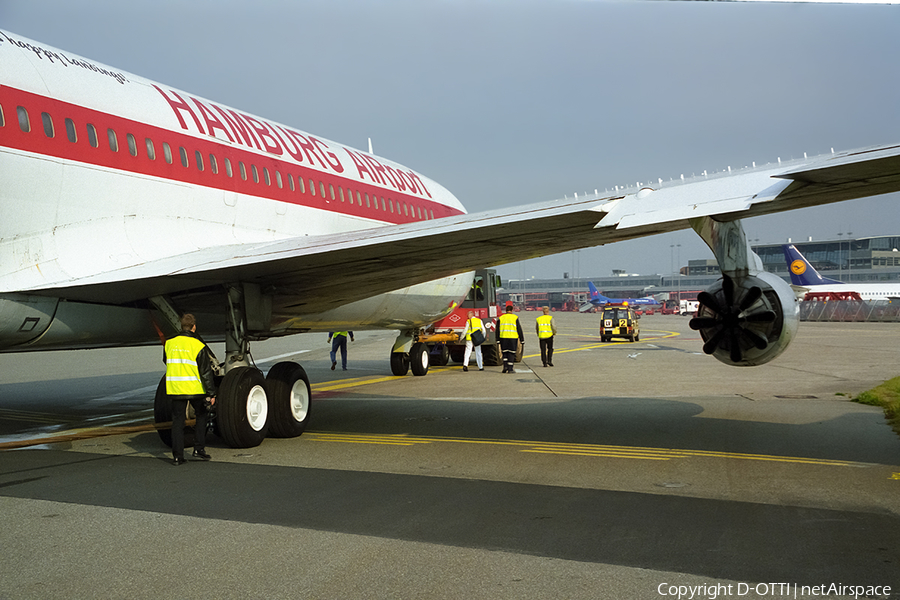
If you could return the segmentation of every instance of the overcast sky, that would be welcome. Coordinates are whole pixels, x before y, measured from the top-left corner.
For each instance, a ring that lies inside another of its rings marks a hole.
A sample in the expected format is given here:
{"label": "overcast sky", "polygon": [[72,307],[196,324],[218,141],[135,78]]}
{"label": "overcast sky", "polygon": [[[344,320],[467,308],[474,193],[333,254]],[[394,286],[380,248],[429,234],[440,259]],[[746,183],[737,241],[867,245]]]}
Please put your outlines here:
{"label": "overcast sky", "polygon": [[[375,152],[424,173],[450,189],[471,212],[553,199],[623,185],[798,157],[900,141],[900,6],[685,2],[607,2],[586,0],[400,1],[135,0],[91,1],[0,0],[0,28],[351,146],[365,148],[371,136]],[[676,253],[680,263],[713,255],[693,232],[680,232],[502,267],[504,277],[561,277],[564,270],[591,277],[609,275],[614,268],[642,274],[671,272]],[[801,239],[837,239],[837,232],[857,237],[900,233],[900,193],[744,221],[749,237],[768,244]]]}

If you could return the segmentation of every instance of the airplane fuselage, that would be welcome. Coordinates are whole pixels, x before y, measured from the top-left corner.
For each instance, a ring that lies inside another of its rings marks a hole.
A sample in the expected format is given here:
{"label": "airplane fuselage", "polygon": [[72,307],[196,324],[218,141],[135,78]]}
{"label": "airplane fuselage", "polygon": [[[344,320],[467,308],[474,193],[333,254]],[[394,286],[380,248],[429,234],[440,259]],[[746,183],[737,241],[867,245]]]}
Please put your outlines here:
{"label": "airplane fuselage", "polygon": [[[212,247],[329,234],[435,219],[466,212],[450,191],[412,169],[373,155],[0,31],[0,182],[0,258],[0,347],[77,347],[154,341],[157,337],[146,318],[118,316],[119,333],[75,334],[75,322],[60,328],[62,318],[102,320],[101,309],[62,302],[52,291],[82,279]],[[297,331],[376,327],[400,328],[426,325],[447,313],[449,304],[466,294],[471,279],[461,276],[442,279],[322,312],[276,311],[271,330],[275,335]],[[22,322],[35,325],[22,332]]]}

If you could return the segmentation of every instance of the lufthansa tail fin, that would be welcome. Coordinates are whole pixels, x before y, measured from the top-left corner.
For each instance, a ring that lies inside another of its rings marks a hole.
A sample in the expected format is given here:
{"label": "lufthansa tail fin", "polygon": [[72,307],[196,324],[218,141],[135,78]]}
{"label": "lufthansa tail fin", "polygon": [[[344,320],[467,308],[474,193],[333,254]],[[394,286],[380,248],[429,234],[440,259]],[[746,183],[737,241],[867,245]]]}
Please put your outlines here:
{"label": "lufthansa tail fin", "polygon": [[816,270],[796,248],[793,244],[782,245],[790,276],[792,285],[806,287],[828,284],[840,284],[842,282],[821,276]]}

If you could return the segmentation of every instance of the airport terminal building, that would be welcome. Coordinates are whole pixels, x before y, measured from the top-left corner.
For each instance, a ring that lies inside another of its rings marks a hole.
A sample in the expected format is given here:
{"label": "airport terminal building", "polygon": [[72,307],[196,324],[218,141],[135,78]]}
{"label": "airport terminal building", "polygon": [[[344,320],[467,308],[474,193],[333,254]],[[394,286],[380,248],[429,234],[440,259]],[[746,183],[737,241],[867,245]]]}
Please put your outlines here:
{"label": "airport terminal building", "polygon": [[[560,309],[569,298],[579,303],[586,300],[589,280],[605,295],[612,297],[639,297],[666,293],[670,299],[696,299],[696,294],[712,285],[721,275],[715,259],[696,259],[679,268],[679,273],[666,275],[629,275],[615,272],[609,276],[552,279],[510,280],[503,282],[504,299],[511,296],[516,301],[527,306],[548,304]],[[823,276],[846,282],[867,282],[900,281],[900,236],[877,236],[820,241],[791,241]],[[789,282],[787,266],[781,244],[753,245],[753,250],[760,256],[767,271],[777,274]]]}

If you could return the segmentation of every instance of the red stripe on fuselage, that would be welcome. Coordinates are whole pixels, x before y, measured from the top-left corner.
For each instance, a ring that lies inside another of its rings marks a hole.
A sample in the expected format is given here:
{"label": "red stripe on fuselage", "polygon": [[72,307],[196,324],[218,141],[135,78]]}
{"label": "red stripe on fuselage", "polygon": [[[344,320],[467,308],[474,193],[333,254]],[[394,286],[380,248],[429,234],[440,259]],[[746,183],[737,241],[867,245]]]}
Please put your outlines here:
{"label": "red stripe on fuselage", "polygon": [[[458,210],[435,201],[357,181],[230,145],[212,138],[203,139],[6,86],[0,86],[0,105],[4,122],[0,130],[0,145],[41,155],[247,195],[390,223],[403,223],[460,214]],[[20,128],[17,115],[18,106],[27,110],[31,128],[27,133]],[[45,135],[42,112],[51,116],[55,136]],[[72,119],[77,136],[73,144],[67,136],[65,119]],[[98,146],[94,147],[88,141],[87,124],[96,127]],[[111,151],[107,130],[115,131],[119,151]],[[173,160],[171,164],[164,159],[163,143],[170,145]],[[130,153],[127,133],[135,136],[136,156]],[[146,139],[152,140],[155,152],[155,161],[149,158]],[[216,157],[218,173],[211,171],[210,154]],[[231,161],[232,177],[226,175],[225,158]],[[187,153],[188,167],[182,166],[181,148]],[[198,169],[197,151],[203,160],[203,170]],[[259,182],[254,182],[252,166],[257,168]],[[240,163],[245,166],[246,179],[241,178]],[[282,187],[278,188],[276,172],[281,175]],[[294,190],[288,183],[288,176],[294,180]],[[302,189],[298,184],[297,177],[303,177]],[[265,183],[265,172],[269,174],[269,185]],[[352,193],[352,203],[347,196]]]}

